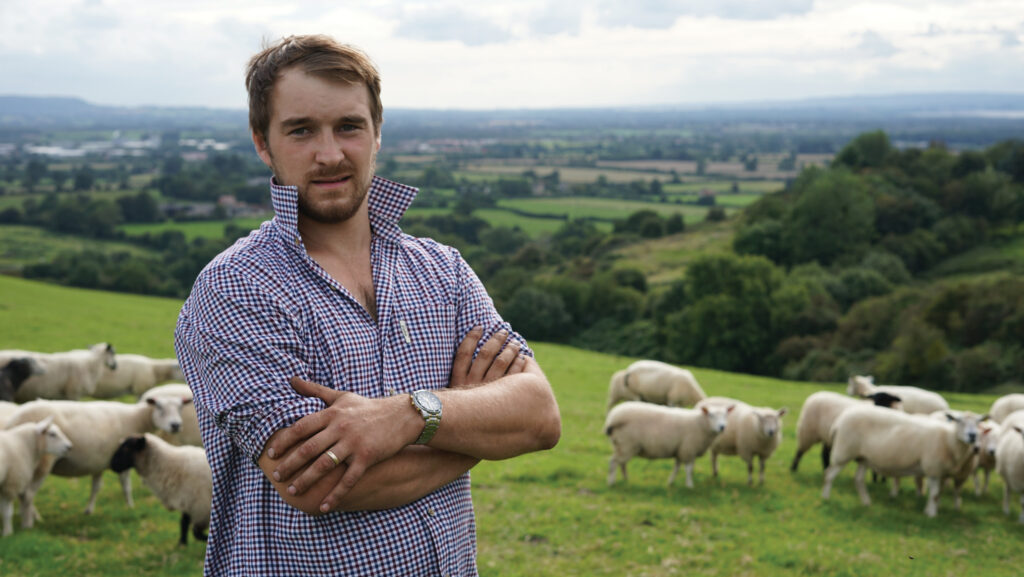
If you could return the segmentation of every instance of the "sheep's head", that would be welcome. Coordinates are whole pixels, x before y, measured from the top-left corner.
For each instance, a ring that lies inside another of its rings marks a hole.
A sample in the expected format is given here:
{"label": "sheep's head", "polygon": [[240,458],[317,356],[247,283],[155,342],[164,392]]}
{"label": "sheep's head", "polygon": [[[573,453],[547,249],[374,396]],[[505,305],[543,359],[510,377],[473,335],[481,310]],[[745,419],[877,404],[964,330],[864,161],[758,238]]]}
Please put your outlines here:
{"label": "sheep's head", "polygon": [[133,467],[135,463],[135,455],[146,448],[146,440],[145,436],[133,436],[125,439],[117,449],[111,459],[110,467],[115,473],[120,473]]}
{"label": "sheep's head", "polygon": [[192,402],[191,398],[176,396],[159,396],[147,398],[144,402],[152,408],[152,420],[155,428],[162,430],[169,433],[177,433],[181,430],[182,424],[181,410],[183,406]]}
{"label": "sheep's head", "polygon": [[773,409],[760,409],[755,413],[758,421],[758,426],[762,435],[767,438],[772,438],[780,434],[782,426],[782,418],[787,412],[787,408],[782,408],[777,411]]}
{"label": "sheep's head", "polygon": [[978,442],[979,450],[993,458],[1000,439],[1001,432],[1001,428],[998,424],[987,422],[979,425],[980,436]]}
{"label": "sheep's head", "polygon": [[858,396],[862,397],[867,395],[874,386],[873,377],[868,375],[851,375],[848,380],[847,394],[853,396]]}
{"label": "sheep's head", "polygon": [[977,452],[978,448],[977,444],[979,439],[979,422],[983,419],[976,414],[966,411],[958,415],[955,412],[947,411],[945,413],[947,419],[955,424],[956,430],[956,438],[965,444],[972,445]]}
{"label": "sheep's head", "polygon": [[701,406],[701,410],[708,423],[709,427],[716,435],[722,433],[726,427],[729,413],[731,413],[736,406],[731,404],[727,406],[711,404]]}
{"label": "sheep's head", "polygon": [[53,421],[53,416],[48,416],[44,420],[37,423],[35,427],[35,431],[40,437],[45,452],[60,457],[65,456],[71,449],[73,445],[60,428]]}

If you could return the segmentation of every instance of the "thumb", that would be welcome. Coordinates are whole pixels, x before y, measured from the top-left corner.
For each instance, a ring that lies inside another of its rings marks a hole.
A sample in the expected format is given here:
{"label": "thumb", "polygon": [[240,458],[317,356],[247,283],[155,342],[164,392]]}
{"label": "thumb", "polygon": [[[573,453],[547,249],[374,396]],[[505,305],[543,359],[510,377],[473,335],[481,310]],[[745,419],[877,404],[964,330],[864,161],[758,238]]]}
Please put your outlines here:
{"label": "thumb", "polygon": [[292,387],[300,394],[306,397],[316,397],[322,400],[329,405],[333,403],[338,398],[344,394],[344,391],[338,391],[310,381],[305,380],[299,377],[292,377],[289,382]]}

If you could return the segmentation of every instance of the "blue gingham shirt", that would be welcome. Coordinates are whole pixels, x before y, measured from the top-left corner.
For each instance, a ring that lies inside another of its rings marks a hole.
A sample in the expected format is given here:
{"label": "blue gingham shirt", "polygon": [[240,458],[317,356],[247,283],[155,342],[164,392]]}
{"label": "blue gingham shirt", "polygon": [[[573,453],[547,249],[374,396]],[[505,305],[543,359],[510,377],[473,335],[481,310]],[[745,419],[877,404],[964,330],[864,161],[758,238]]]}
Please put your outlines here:
{"label": "blue gingham shirt", "polygon": [[284,503],[256,463],[270,435],[324,406],[321,400],[299,396],[287,382],[295,375],[331,387],[373,397],[447,387],[457,343],[474,325],[483,325],[486,335],[509,326],[501,320],[480,281],[456,250],[428,239],[417,239],[403,233],[397,225],[417,190],[375,177],[367,200],[372,231],[371,262],[378,313],[377,321],[307,254],[297,228],[297,189],[270,183],[275,217],[216,257],[201,273],[181,311],[175,336],[176,349],[186,378],[193,391],[202,435],[214,480],[212,519],[204,574],[217,576],[292,575],[476,575],[476,540],[469,474],[412,503],[384,511],[338,512],[312,517]]}

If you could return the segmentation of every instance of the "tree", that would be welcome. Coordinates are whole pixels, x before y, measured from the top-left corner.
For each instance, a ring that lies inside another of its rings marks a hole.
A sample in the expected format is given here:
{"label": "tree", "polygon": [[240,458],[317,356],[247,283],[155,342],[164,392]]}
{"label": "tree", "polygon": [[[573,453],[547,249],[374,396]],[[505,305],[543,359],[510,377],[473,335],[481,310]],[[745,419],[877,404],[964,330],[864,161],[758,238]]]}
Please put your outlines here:
{"label": "tree", "polygon": [[832,166],[845,166],[855,170],[859,170],[867,168],[880,168],[888,158],[893,149],[887,134],[881,130],[861,134],[843,148],[835,158]]}
{"label": "tree", "polygon": [[565,330],[572,320],[560,296],[545,291],[533,286],[519,289],[502,309],[502,316],[527,338],[533,340],[552,342],[565,342],[572,333]]}
{"label": "tree", "polygon": [[25,175],[25,180],[26,188],[30,190],[34,190],[35,186],[44,178],[47,176],[48,168],[46,164],[37,158],[31,158],[26,166]]}
{"label": "tree", "polygon": [[76,191],[86,191],[91,190],[95,182],[95,175],[92,168],[88,163],[75,170],[73,177],[73,189]]}
{"label": "tree", "polygon": [[827,266],[843,255],[861,253],[868,247],[874,233],[874,204],[862,181],[856,176],[845,170],[835,169],[821,173],[802,190],[792,209],[783,222],[782,236],[786,254],[796,263],[815,261]]}

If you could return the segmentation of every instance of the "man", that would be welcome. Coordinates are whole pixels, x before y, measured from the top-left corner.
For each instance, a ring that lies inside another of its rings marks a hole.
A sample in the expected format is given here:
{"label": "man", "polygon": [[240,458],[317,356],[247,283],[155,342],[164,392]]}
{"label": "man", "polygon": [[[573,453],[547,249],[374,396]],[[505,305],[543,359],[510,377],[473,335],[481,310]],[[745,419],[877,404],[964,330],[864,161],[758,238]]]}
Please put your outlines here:
{"label": "man", "polygon": [[322,36],[288,37],[252,57],[247,71],[252,137],[259,156],[272,170],[271,192],[276,216],[213,260],[199,276],[179,318],[175,347],[191,388],[214,478],[213,514],[204,572],[209,575],[476,575],[475,531],[468,472],[480,459],[502,459],[555,446],[560,435],[560,418],[550,385],[521,338],[500,319],[479,280],[454,249],[403,234],[396,225],[416,190],[374,176],[375,157],[381,142],[380,79],[373,65],[361,52]]}

